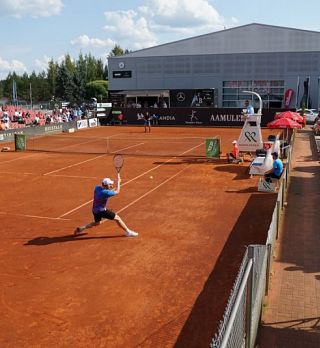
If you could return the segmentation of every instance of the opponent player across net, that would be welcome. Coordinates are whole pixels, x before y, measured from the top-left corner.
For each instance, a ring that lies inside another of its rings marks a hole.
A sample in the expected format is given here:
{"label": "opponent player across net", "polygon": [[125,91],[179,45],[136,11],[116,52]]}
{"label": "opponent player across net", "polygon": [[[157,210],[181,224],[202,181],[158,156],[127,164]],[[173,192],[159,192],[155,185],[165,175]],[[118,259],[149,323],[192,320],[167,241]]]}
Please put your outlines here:
{"label": "opponent player across net", "polygon": [[94,221],[86,225],[81,226],[76,228],[73,235],[77,236],[86,229],[96,226],[100,224],[103,218],[111,220],[115,220],[120,227],[125,231],[125,235],[129,237],[135,237],[139,234],[129,229],[119,215],[113,212],[112,210],[106,209],[106,205],[109,198],[114,196],[120,193],[120,187],[121,181],[120,172],[124,162],[123,156],[119,155],[115,155],[113,159],[113,164],[117,171],[118,176],[117,181],[117,189],[113,189],[114,181],[109,178],[104,178],[101,185],[96,186],[94,190],[94,194],[92,212],[94,217]]}

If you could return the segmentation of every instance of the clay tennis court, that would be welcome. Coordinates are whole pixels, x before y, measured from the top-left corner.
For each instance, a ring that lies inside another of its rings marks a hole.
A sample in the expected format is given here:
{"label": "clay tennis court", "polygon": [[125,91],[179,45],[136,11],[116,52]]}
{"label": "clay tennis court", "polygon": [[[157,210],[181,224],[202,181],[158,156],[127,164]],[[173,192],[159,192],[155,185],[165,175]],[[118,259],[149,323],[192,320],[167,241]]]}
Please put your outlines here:
{"label": "clay tennis court", "polygon": [[[257,192],[257,177],[250,179],[248,173],[249,162],[239,165],[226,163],[225,153],[231,149],[231,141],[239,137],[240,129],[214,128],[153,128],[150,134],[145,134],[142,127],[119,126],[115,127],[103,127],[39,139],[43,151],[9,152],[0,153],[1,202],[0,281],[0,347],[208,347],[222,317],[227,300],[247,244],[265,243],[277,195]],[[136,139],[136,145],[144,142],[149,145],[148,150],[157,152],[149,139],[162,138],[162,155],[125,154],[125,164],[121,171],[122,181],[121,193],[108,201],[108,208],[117,211],[130,228],[140,233],[138,238],[126,238],[115,222],[108,221],[80,236],[73,237],[74,227],[91,221],[91,201],[94,188],[105,175],[115,179],[116,173],[112,163],[112,154],[103,153],[106,144],[100,139],[106,137],[119,138],[118,149],[130,146],[123,139]],[[199,142],[194,154],[195,140],[177,145],[179,156],[163,156],[173,148],[165,138],[220,137],[223,156],[218,160],[206,159],[204,143]],[[273,131],[263,130],[264,140]]]}

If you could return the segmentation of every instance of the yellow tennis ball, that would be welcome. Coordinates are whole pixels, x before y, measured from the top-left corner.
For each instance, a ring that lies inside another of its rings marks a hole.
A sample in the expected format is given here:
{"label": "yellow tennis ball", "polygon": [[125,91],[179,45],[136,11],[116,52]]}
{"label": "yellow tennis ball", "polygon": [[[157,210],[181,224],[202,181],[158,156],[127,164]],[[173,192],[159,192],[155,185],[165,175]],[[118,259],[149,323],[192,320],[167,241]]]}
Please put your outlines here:
{"label": "yellow tennis ball", "polygon": [[153,179],[153,176],[148,177],[151,179]]}

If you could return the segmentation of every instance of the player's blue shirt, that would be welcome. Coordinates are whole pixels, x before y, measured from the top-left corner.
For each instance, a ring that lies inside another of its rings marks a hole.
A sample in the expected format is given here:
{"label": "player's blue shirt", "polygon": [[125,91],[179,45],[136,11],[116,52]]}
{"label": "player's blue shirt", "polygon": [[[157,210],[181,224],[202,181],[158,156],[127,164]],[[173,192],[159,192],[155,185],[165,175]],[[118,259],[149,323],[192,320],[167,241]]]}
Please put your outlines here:
{"label": "player's blue shirt", "polygon": [[276,159],[275,161],[274,159],[273,166],[273,170],[275,175],[280,176],[281,176],[283,169],[283,164],[281,160],[280,159]]}
{"label": "player's blue shirt", "polygon": [[109,190],[104,188],[101,186],[96,186],[94,191],[93,208],[92,207],[93,213],[97,213],[105,210],[105,208],[108,198],[113,196],[116,194],[113,190]]}

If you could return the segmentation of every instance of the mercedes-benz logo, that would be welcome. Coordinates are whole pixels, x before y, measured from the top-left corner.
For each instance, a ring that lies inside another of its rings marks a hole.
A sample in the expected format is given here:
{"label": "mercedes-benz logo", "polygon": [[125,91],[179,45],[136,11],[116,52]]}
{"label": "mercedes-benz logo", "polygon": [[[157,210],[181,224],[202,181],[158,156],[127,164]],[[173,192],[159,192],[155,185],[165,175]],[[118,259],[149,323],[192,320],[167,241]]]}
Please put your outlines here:
{"label": "mercedes-benz logo", "polygon": [[177,101],[182,102],[185,100],[185,94],[182,92],[178,92],[176,97],[177,99]]}

